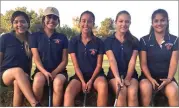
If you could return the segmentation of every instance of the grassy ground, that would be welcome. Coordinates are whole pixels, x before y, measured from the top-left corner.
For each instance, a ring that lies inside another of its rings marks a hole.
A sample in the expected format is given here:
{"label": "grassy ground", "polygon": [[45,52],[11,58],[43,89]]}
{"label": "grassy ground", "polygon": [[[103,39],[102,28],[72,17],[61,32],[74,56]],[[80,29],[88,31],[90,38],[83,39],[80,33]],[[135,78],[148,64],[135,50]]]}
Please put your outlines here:
{"label": "grassy ground", "polygon": [[[69,77],[73,75],[74,75],[74,69],[73,64],[69,55],[69,59],[67,67]],[[108,60],[106,56],[104,56],[103,63],[103,68],[105,72],[106,73],[107,73],[109,66]],[[136,63],[136,67],[135,67],[137,71],[139,76],[140,76],[141,72],[139,61],[139,59],[137,59]],[[179,80],[178,78],[179,74],[179,65],[178,68],[176,75],[175,73],[175,77],[178,83]],[[32,73],[35,67],[35,65],[33,65],[33,66]]]}

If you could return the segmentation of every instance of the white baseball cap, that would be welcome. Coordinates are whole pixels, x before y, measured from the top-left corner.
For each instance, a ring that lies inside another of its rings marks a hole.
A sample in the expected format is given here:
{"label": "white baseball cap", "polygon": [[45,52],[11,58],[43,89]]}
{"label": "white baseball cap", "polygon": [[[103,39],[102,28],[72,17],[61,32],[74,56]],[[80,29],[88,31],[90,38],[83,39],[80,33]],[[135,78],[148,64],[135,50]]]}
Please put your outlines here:
{"label": "white baseball cap", "polygon": [[59,11],[54,7],[47,7],[44,12],[44,16],[51,15],[49,14],[55,15],[59,17]]}

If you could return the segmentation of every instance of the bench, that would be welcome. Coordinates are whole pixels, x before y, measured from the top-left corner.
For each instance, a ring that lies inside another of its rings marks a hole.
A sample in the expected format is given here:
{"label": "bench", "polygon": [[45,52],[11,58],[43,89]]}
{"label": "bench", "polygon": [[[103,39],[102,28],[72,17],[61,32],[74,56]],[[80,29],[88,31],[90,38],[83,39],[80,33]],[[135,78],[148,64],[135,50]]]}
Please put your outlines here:
{"label": "bench", "polygon": [[[0,107],[7,107],[12,106],[13,94],[13,89],[10,85],[10,87],[1,87],[0,102]],[[93,89],[93,91],[88,94],[87,93],[86,106],[92,107],[90,106],[96,106],[97,104],[96,105],[97,99],[97,91],[96,93]],[[154,98],[154,102],[155,106],[168,106],[167,98],[161,94],[159,94],[161,93],[157,94],[155,100]],[[75,102],[75,106],[83,106],[83,103],[84,95],[82,92],[76,97]],[[48,106],[48,87],[45,87],[44,92],[43,100],[42,105],[44,106]],[[108,106],[112,107],[114,103],[115,95],[110,91],[112,90],[109,90],[108,101]],[[25,98],[24,105],[25,106],[30,106],[30,105],[26,99]]]}

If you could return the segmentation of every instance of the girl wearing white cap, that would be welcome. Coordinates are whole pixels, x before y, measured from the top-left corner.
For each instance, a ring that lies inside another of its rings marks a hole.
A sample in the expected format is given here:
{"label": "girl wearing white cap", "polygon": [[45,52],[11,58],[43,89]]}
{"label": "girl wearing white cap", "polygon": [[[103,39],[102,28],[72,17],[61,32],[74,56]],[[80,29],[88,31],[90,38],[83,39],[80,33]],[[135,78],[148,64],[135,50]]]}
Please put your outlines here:
{"label": "girl wearing white cap", "polygon": [[68,58],[67,50],[68,46],[68,42],[67,37],[63,34],[59,33],[55,31],[55,27],[60,23],[59,17],[59,13],[57,9],[53,7],[47,7],[44,12],[44,15],[42,19],[43,29],[43,30],[38,32],[32,33],[31,37],[30,38],[30,46],[33,56],[34,61],[37,67],[35,70],[34,74],[32,77],[34,78],[33,85],[33,91],[36,97],[39,101],[41,101],[43,94],[44,88],[45,83],[46,85],[46,80],[50,85],[51,83],[53,90],[53,106],[60,106],[60,105],[62,101],[64,84],[68,78],[66,67]]}

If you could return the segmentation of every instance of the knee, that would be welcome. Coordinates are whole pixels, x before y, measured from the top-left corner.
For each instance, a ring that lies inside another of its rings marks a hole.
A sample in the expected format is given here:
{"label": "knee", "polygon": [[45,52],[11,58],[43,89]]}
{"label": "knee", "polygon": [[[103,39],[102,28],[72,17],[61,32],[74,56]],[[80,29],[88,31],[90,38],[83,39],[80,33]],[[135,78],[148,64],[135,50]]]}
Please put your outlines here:
{"label": "knee", "polygon": [[128,89],[128,96],[130,100],[136,100],[138,96],[138,89],[136,88],[132,88]]}
{"label": "knee", "polygon": [[105,79],[101,79],[98,83],[98,87],[96,88],[100,88],[98,90],[98,92],[108,92],[108,85],[106,80]]}
{"label": "knee", "polygon": [[44,76],[42,75],[38,75],[38,74],[34,77],[33,88],[40,88],[44,86],[46,80]]}
{"label": "knee", "polygon": [[63,91],[64,83],[66,81],[64,81],[60,79],[55,79],[53,83],[54,91],[54,92],[59,93],[57,92],[62,92]]}
{"label": "knee", "polygon": [[140,81],[139,88],[140,88],[140,92],[144,93],[145,91],[147,93],[151,88],[152,90],[152,85],[150,83],[147,79]]}
{"label": "knee", "polygon": [[65,91],[64,98],[66,99],[70,99],[72,96],[72,88],[69,86],[68,86]]}
{"label": "knee", "polygon": [[170,84],[166,86],[166,94],[169,99],[170,97],[173,98],[174,97],[178,97],[179,95],[178,90],[178,86],[174,84]]}

